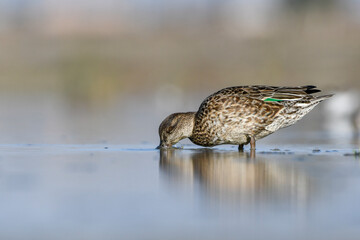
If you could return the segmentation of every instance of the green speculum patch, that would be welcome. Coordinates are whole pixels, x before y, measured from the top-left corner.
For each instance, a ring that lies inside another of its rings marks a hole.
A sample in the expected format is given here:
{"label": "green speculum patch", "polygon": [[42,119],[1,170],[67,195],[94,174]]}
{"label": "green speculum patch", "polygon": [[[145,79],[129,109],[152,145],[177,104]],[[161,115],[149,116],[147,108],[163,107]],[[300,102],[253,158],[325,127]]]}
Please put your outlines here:
{"label": "green speculum patch", "polygon": [[284,101],[283,100],[272,98],[268,98],[263,101],[278,102]]}

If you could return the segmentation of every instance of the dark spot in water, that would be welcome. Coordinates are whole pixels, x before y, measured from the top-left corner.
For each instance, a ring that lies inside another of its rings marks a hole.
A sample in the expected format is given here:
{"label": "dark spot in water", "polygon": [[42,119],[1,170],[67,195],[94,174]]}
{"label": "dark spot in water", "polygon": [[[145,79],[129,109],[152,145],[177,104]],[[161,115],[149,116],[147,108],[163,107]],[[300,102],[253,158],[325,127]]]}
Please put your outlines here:
{"label": "dark spot in water", "polygon": [[353,153],[345,153],[344,156],[345,156],[360,157],[360,151],[356,151]]}
{"label": "dark spot in water", "polygon": [[108,149],[108,147],[104,147],[104,149]]}
{"label": "dark spot in water", "polygon": [[280,149],[276,148],[275,149],[271,149],[271,151],[282,151]]}
{"label": "dark spot in water", "polygon": [[283,155],[287,153],[280,151],[273,152],[269,151],[261,151],[263,152],[259,152],[259,154],[270,154],[268,155],[272,154],[276,154]]}
{"label": "dark spot in water", "polygon": [[312,152],[314,153],[321,152],[321,150],[319,149],[313,149]]}
{"label": "dark spot in water", "polygon": [[299,157],[295,157],[294,160],[299,161],[304,161],[305,159],[305,157],[303,156],[297,156]]}

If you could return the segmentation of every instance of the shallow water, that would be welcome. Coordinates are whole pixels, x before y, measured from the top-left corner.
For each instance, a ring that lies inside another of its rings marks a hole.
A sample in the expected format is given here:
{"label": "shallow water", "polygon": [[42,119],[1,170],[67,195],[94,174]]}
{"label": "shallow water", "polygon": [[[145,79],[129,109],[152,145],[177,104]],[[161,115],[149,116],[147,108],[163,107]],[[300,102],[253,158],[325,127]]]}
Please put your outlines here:
{"label": "shallow water", "polygon": [[85,145],[9,144],[0,146],[0,239],[265,239],[358,239],[360,232],[360,158],[352,156],[354,147],[339,148],[326,144],[316,148],[311,145],[282,145],[280,149],[274,149],[272,145],[260,145],[254,158],[250,158],[249,152],[239,153],[235,147],[225,146],[209,149],[186,145],[181,149],[159,151],[154,149],[155,145],[117,145],[99,144]]}
{"label": "shallow water", "polygon": [[108,104],[88,101],[79,102],[60,95],[15,96],[2,94],[0,100],[0,239],[160,239],[357,239],[360,234],[360,175],[360,158],[354,155],[354,150],[359,149],[359,137],[343,130],[345,125],[352,131],[350,118],[326,113],[320,106],[292,127],[281,130],[257,142],[256,158],[251,158],[248,148],[240,154],[235,146],[221,146],[211,149],[199,148],[185,140],[180,142],[177,149],[162,151],[154,149],[159,141],[157,131],[158,125],[165,116],[174,111],[187,111],[196,109],[205,95],[195,95],[199,99],[184,98],[181,107],[160,105],[168,102],[163,99],[156,101],[149,96],[143,98],[124,96]]}

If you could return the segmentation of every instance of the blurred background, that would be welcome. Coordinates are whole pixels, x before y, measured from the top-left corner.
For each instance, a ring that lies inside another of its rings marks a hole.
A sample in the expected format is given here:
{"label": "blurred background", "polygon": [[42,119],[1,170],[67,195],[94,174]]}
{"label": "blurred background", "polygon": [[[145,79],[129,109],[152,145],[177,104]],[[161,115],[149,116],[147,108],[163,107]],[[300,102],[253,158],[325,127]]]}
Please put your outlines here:
{"label": "blurred background", "polygon": [[224,87],[251,84],[282,85],[298,85],[313,84],[327,92],[338,93],[332,100],[320,107],[322,114],[308,118],[299,126],[301,130],[323,129],[339,133],[358,133],[359,120],[360,58],[360,0],[177,0],[173,1],[155,0],[0,0],[0,143],[100,143],[131,144],[147,143],[154,144],[158,142],[157,129],[162,119],[172,112],[195,111],[206,96]]}
{"label": "blurred background", "polygon": [[[0,0],[0,239],[254,239],[360,239],[360,211],[355,207],[360,201],[360,161],[353,149],[359,149],[360,105],[360,0],[60,0]],[[205,97],[225,87],[251,84],[282,85],[317,85],[325,94],[336,93],[333,98],[322,103],[295,125],[257,142],[257,159],[251,159],[247,147],[245,153],[239,153],[236,146],[194,149],[193,144],[182,150],[157,151],[153,148],[159,143],[158,126],[165,117],[173,112],[196,111]]]}

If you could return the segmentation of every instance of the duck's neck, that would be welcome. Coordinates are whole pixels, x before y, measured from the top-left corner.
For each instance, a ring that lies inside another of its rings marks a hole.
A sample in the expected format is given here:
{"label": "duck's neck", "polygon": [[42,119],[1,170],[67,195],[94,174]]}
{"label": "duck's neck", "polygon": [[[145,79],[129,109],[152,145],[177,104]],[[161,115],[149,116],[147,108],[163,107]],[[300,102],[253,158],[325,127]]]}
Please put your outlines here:
{"label": "duck's neck", "polygon": [[184,138],[188,138],[192,136],[193,131],[195,123],[195,116],[196,112],[187,112],[182,114],[182,133]]}

